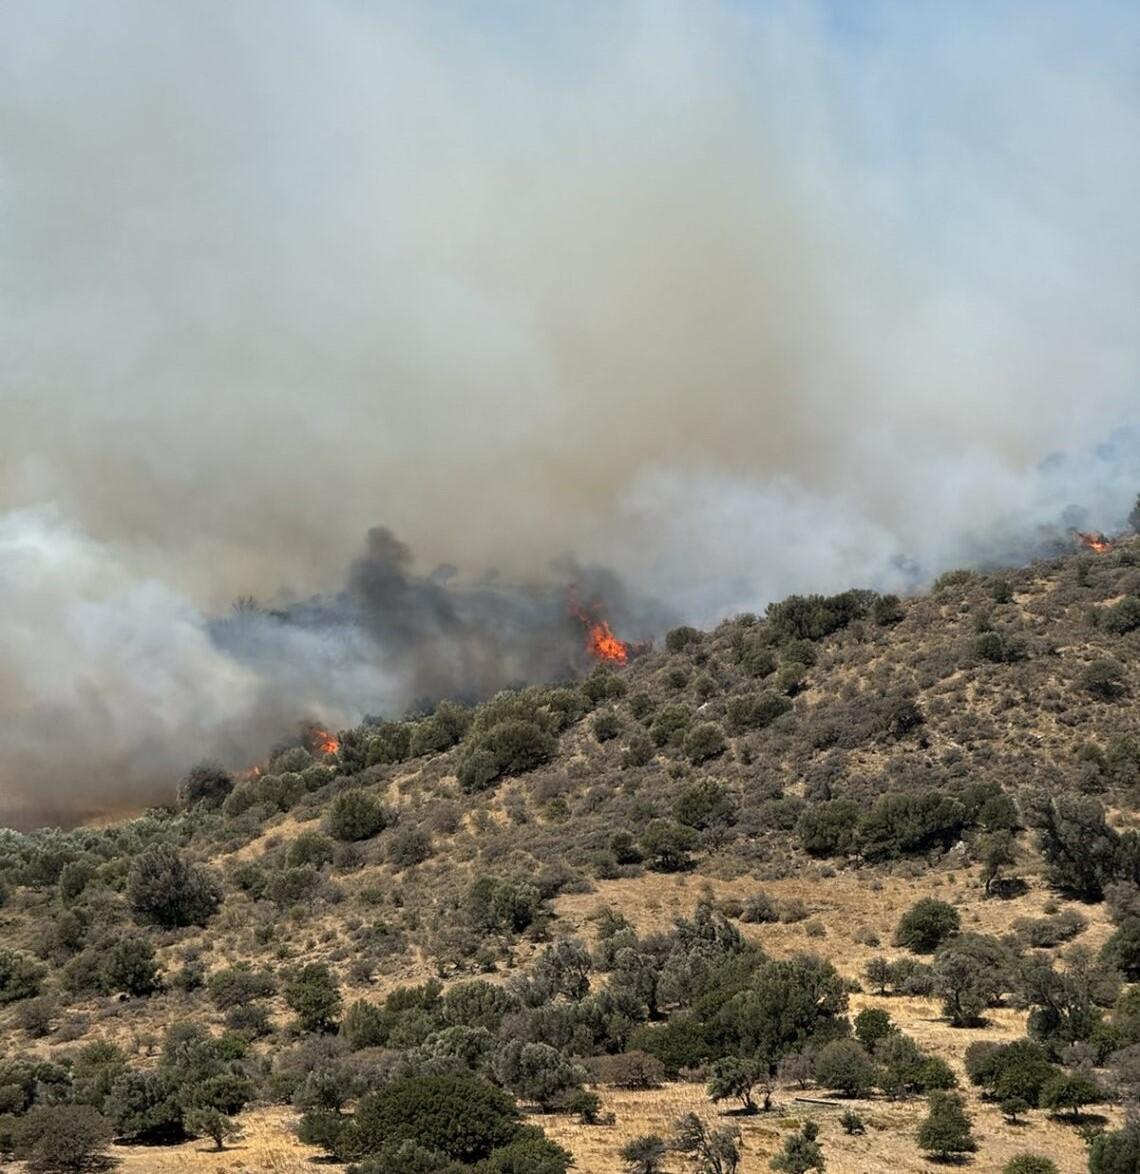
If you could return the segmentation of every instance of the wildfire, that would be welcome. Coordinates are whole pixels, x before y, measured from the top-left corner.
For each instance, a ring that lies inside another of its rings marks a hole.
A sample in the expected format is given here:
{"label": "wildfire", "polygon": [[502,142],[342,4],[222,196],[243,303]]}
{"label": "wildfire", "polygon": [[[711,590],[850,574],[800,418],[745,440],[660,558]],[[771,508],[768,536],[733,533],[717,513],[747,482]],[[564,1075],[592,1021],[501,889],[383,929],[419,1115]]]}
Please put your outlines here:
{"label": "wildfire", "polygon": [[1074,535],[1084,547],[1099,554],[1111,552],[1114,548],[1114,544],[1101,532],[1087,532],[1073,531]]}
{"label": "wildfire", "polygon": [[608,624],[604,620],[592,625],[588,628],[586,640],[587,649],[596,659],[615,664],[626,664],[629,659],[630,650],[628,645],[614,635]]}
{"label": "wildfire", "polygon": [[334,754],[338,752],[340,747],[340,740],[328,731],[318,727],[312,727],[308,733],[311,751],[315,754]]}
{"label": "wildfire", "polygon": [[585,630],[585,646],[588,653],[595,659],[608,664],[623,665],[628,663],[634,647],[615,636],[608,622],[596,615],[596,607],[584,608],[571,598],[570,605],[570,613],[581,622]]}

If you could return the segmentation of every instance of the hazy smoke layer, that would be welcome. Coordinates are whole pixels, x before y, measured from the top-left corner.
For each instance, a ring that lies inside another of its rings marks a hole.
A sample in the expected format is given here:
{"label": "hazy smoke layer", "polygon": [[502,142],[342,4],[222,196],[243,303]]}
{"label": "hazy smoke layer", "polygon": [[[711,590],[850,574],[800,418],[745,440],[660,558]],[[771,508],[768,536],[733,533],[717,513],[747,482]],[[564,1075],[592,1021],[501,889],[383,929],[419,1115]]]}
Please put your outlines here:
{"label": "hazy smoke layer", "polygon": [[[57,794],[61,813],[167,787],[171,776],[203,752],[237,756],[300,716],[349,717],[457,682],[478,688],[566,655],[546,641],[554,599],[572,576],[548,567],[569,550],[697,622],[798,589],[910,585],[950,563],[1021,555],[1074,504],[1109,529],[1135,496],[1138,447],[1128,434],[1094,447],[1137,416],[1140,245],[1132,196],[1140,166],[1140,104],[1133,70],[1140,14],[1117,3],[956,6],[821,3],[384,4],[352,0],[41,2],[0,8],[0,342],[2,346],[0,716],[14,735],[0,766],[0,817],[32,795]],[[364,534],[381,520],[417,552],[419,572],[383,537],[346,578]],[[247,592],[289,615],[209,621]],[[465,587],[491,566],[526,590]],[[462,569],[451,585],[422,573],[443,559]],[[321,597],[298,623],[296,599]]]}

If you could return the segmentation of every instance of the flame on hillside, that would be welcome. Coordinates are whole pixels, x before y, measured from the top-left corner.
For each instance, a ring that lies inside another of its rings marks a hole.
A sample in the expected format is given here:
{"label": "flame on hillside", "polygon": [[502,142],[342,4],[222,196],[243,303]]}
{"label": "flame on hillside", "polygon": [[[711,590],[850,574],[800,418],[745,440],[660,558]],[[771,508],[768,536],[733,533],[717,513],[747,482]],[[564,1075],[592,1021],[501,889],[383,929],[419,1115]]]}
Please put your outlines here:
{"label": "flame on hillside", "polygon": [[334,754],[338,752],[340,747],[340,741],[335,735],[322,728],[314,726],[307,731],[307,738],[310,751],[315,755]]}
{"label": "flame on hillside", "polygon": [[1114,549],[1114,543],[1101,532],[1083,532],[1074,530],[1073,534],[1082,546],[1099,554],[1108,553]]}
{"label": "flame on hillside", "polygon": [[607,621],[599,616],[597,605],[584,608],[572,598],[569,605],[570,614],[582,624],[585,630],[585,648],[591,657],[601,662],[616,665],[626,665],[636,648],[615,635]]}

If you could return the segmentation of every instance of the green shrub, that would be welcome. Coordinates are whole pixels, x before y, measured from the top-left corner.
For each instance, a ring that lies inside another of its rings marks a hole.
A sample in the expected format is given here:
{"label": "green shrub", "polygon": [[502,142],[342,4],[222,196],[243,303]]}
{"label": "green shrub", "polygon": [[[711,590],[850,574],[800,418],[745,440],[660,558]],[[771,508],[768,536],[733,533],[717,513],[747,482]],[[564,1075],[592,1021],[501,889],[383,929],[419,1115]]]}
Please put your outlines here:
{"label": "green shrub", "polygon": [[1058,1168],[1054,1162],[1043,1156],[1031,1153],[1021,1153],[1010,1159],[1002,1168],[1002,1174],[1059,1174]]}
{"label": "green shrub", "polygon": [[735,804],[723,785],[713,780],[704,779],[689,785],[673,804],[672,815],[677,822],[698,829],[703,829],[715,823],[731,823],[734,815]]}
{"label": "green shrub", "polygon": [[333,798],[325,817],[325,829],[334,839],[344,842],[357,842],[371,838],[385,828],[387,820],[384,808],[376,798],[361,789],[354,788],[339,793]]}
{"label": "green shrub", "polygon": [[1079,687],[1099,700],[1107,702],[1115,701],[1122,697],[1126,691],[1123,679],[1123,668],[1119,663],[1106,659],[1097,659],[1087,666],[1078,679]]}
{"label": "green shrub", "polygon": [[510,1096],[480,1080],[457,1076],[398,1077],[360,1100],[354,1116],[357,1146],[361,1155],[379,1151],[385,1144],[407,1140],[469,1165],[487,1158],[495,1150],[510,1144],[518,1136],[520,1114]]}
{"label": "green shrub", "polygon": [[1140,628],[1140,598],[1134,595],[1126,597],[1113,606],[1107,608],[1102,614],[1100,624],[1102,629],[1112,634],[1123,635]]}
{"label": "green shrub", "polygon": [[971,1122],[965,1110],[963,1099],[958,1093],[936,1092],[929,1099],[929,1112],[919,1127],[918,1142],[920,1148],[943,1159],[962,1154],[976,1151],[977,1145],[972,1133]]}
{"label": "green shrub", "polygon": [[171,845],[161,843],[150,846],[137,856],[127,877],[127,896],[134,912],[166,928],[205,924],[221,902],[222,894],[221,885],[212,872],[190,863]]}
{"label": "green shrub", "polygon": [[858,1097],[863,1095],[875,1084],[876,1070],[874,1063],[862,1045],[855,1040],[834,1040],[825,1045],[816,1056],[814,1066],[815,1078],[822,1087],[836,1089],[846,1097]]}
{"label": "green shrub", "polygon": [[302,1030],[313,1032],[326,1032],[334,1029],[341,1007],[341,998],[339,985],[328,966],[323,963],[308,963],[289,979],[284,988],[285,1002],[295,1013]]}
{"label": "green shrub", "polygon": [[820,595],[800,596],[793,595],[781,602],[768,605],[766,614],[769,626],[779,640],[805,639],[818,640],[846,626],[866,614],[869,598],[866,592],[852,590],[829,597]]}
{"label": "green shrub", "polygon": [[768,894],[761,892],[752,895],[746,899],[740,918],[745,923],[774,923],[779,921],[779,915],[776,903]]}
{"label": "green shrub", "polygon": [[881,626],[890,626],[901,622],[905,617],[905,611],[901,601],[897,595],[887,594],[879,597],[875,600],[872,610],[874,621]]}
{"label": "green shrub", "polygon": [[307,865],[319,868],[334,859],[335,850],[333,842],[326,836],[316,830],[308,830],[301,833],[289,844],[285,857],[286,863],[289,867],[299,867]]}
{"label": "green shrub", "polygon": [[846,1109],[840,1117],[840,1123],[845,1134],[852,1135],[861,1135],[865,1133],[865,1126],[861,1117],[853,1109]]}
{"label": "green shrub", "polygon": [[863,808],[852,800],[837,799],[825,802],[809,804],[802,812],[797,823],[797,834],[804,850],[814,856],[826,856],[847,855],[857,850],[859,843],[859,822]]}
{"label": "green shrub", "polygon": [[442,701],[432,714],[415,724],[410,737],[409,754],[414,757],[443,752],[460,742],[467,732],[472,720],[470,711],[447,701]]}
{"label": "green shrub", "polygon": [[682,651],[691,645],[698,643],[703,639],[703,635],[698,629],[687,626],[671,629],[665,636],[665,646],[668,651],[676,653]]}
{"label": "green shrub", "polygon": [[966,823],[966,808],[959,800],[933,789],[881,795],[860,822],[859,835],[863,855],[872,860],[882,860],[917,852],[926,852],[935,847],[948,848],[960,837]]}
{"label": "green shrub", "polygon": [[276,990],[276,982],[272,974],[264,970],[255,970],[250,963],[240,963],[235,966],[214,971],[208,978],[206,986],[208,996],[217,1009],[226,1010],[272,996]]}
{"label": "green shrub", "polygon": [[[413,724],[408,722],[381,722],[366,729],[363,740],[364,766],[394,764],[401,763],[411,756]],[[341,757],[344,757],[344,738],[342,737]]]}
{"label": "green shrub", "polygon": [[818,1142],[819,1126],[815,1121],[808,1121],[803,1123],[799,1131],[785,1138],[783,1149],[770,1159],[768,1167],[782,1174],[806,1174],[810,1171],[823,1171],[825,1167],[823,1151]]}
{"label": "green shrub", "polygon": [[1079,1117],[1081,1109],[1087,1105],[1101,1102],[1106,1099],[1105,1093],[1096,1079],[1089,1075],[1079,1072],[1056,1072],[1046,1083],[1041,1090],[1039,1103],[1041,1107],[1057,1113],[1068,1111],[1074,1119]]}
{"label": "green shrub", "polygon": [[203,763],[194,767],[178,784],[177,799],[179,807],[185,810],[195,807],[202,807],[208,809],[220,809],[234,787],[234,781],[231,775],[221,767],[212,763]]}
{"label": "green shrub", "polygon": [[662,872],[676,872],[689,870],[694,865],[689,854],[698,844],[697,833],[691,828],[669,820],[658,819],[650,822],[641,836],[640,847],[646,863],[651,870]]}
{"label": "green shrub", "polygon": [[649,729],[649,736],[655,746],[677,745],[681,744],[692,720],[692,712],[689,706],[681,703],[664,706],[658,713]]}
{"label": "green shrub", "polygon": [[40,995],[42,980],[47,972],[46,968],[24,953],[9,949],[0,949],[0,1006]]}
{"label": "green shrub", "polygon": [[428,859],[432,855],[431,839],[422,829],[409,827],[399,829],[389,844],[388,857],[390,863],[397,868],[405,868],[412,867]]}
{"label": "green shrub", "polygon": [[623,1146],[619,1155],[628,1174],[660,1174],[669,1149],[665,1139],[655,1134],[646,1134],[634,1138]]}
{"label": "green shrub", "polygon": [[314,867],[306,865],[299,867],[288,867],[272,874],[267,880],[263,895],[269,900],[280,906],[294,905],[308,897],[313,893],[320,882],[320,875]]}
{"label": "green shrub", "polygon": [[1140,1127],[1133,1121],[1120,1130],[1101,1133],[1092,1140],[1089,1151],[1089,1174],[1129,1174],[1140,1169]]}
{"label": "green shrub", "polygon": [[13,1125],[12,1147],[17,1157],[24,1161],[26,1170],[35,1174],[55,1174],[62,1171],[77,1171],[100,1168],[109,1161],[107,1151],[112,1139],[112,1129],[106,1119],[93,1106],[80,1104],[35,1105],[28,1114]]}
{"label": "green shrub", "polygon": [[623,769],[638,768],[646,765],[653,759],[653,747],[648,737],[640,733],[634,733],[623,750],[621,764]]}
{"label": "green shrub", "polygon": [[730,733],[735,735],[754,730],[765,728],[778,718],[792,709],[792,703],[787,696],[773,690],[768,690],[762,693],[738,695],[729,699],[726,710],[726,724]]}
{"label": "green shrub", "polygon": [[683,745],[685,754],[691,762],[698,765],[724,753],[726,746],[724,735],[719,724],[712,722],[704,722],[691,727],[685,737]]}
{"label": "green shrub", "polygon": [[506,1041],[495,1055],[492,1068],[497,1082],[522,1100],[536,1103],[545,1109],[549,1109],[570,1091],[581,1086],[584,1076],[582,1069],[564,1058],[559,1050],[545,1043],[530,1043],[517,1038]]}
{"label": "green shrub", "polygon": [[1056,1071],[1049,1061],[1044,1049],[1032,1040],[1023,1039],[1004,1045],[987,1042],[972,1043],[967,1049],[965,1057],[966,1072],[972,1084],[983,1087],[991,1097],[1000,1102],[1017,1099],[1032,1107],[1039,1105],[1042,1090]]}
{"label": "green shrub", "polygon": [[223,814],[229,818],[236,818],[254,809],[263,809],[267,813],[289,810],[307,791],[306,783],[299,774],[274,775],[268,774],[240,781],[235,785],[223,804]]}
{"label": "green shrub", "polygon": [[895,934],[895,944],[909,949],[916,953],[933,953],[945,939],[958,932],[960,925],[960,918],[953,906],[933,898],[922,898],[902,916]]}
{"label": "green shrub", "polygon": [[458,772],[459,781],[465,791],[483,790],[499,777],[524,773],[550,761],[558,748],[555,738],[534,721],[516,718],[508,718],[490,727],[468,746]]}
{"label": "green shrub", "polygon": [[601,711],[595,715],[592,724],[594,737],[600,742],[610,741],[620,734],[622,726],[620,718],[615,710],[610,709]]}
{"label": "green shrub", "polygon": [[469,750],[462,759],[457,770],[457,779],[462,789],[469,793],[485,790],[500,776],[499,768],[494,756],[489,750],[476,746]]}

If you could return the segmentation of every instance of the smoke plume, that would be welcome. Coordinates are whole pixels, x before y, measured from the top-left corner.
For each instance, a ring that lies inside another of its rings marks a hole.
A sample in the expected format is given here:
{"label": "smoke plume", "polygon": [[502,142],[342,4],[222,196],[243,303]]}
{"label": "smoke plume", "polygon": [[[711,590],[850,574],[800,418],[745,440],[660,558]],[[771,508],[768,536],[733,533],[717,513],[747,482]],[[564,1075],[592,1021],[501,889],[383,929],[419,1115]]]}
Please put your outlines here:
{"label": "smoke plume", "polygon": [[[454,689],[477,691],[567,668],[564,593],[586,566],[612,568],[597,588],[640,637],[675,615],[700,624],[796,590],[915,587],[947,565],[1024,558],[1077,507],[1092,528],[1120,525],[1140,484],[1136,436],[1140,243],[1132,197],[1140,167],[1140,102],[1133,71],[1140,15],[1117,2],[951,6],[723,1],[549,5],[286,0],[41,2],[0,9],[0,332],[4,426],[0,431],[0,718],[0,818],[64,818],[168,794],[172,777],[204,754],[239,762],[308,717],[338,723]],[[255,595],[262,608],[227,615],[240,595]]]}

